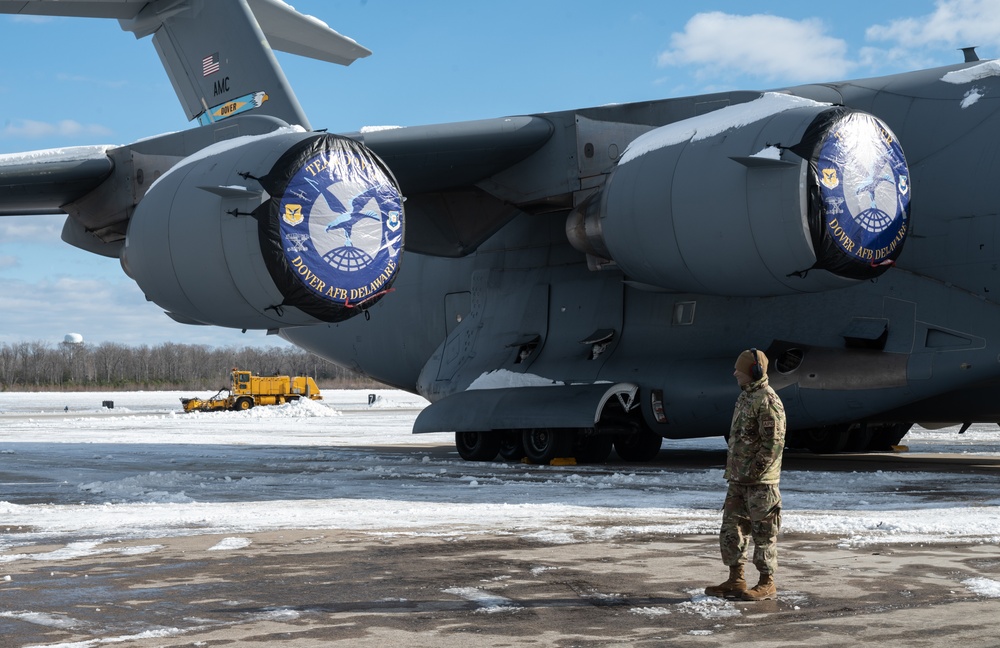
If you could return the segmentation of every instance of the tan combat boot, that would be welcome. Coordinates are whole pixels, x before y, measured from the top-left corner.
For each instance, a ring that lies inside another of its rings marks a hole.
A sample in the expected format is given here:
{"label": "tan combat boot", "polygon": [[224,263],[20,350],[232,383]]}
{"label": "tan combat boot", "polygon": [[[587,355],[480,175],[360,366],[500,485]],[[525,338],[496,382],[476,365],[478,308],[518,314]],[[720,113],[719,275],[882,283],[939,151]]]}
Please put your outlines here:
{"label": "tan combat boot", "polygon": [[741,593],[742,600],[751,601],[758,601],[776,598],[777,590],[774,582],[773,575],[761,573],[758,584],[752,588]]}
{"label": "tan combat boot", "polygon": [[729,598],[738,597],[746,592],[747,585],[744,576],[743,565],[730,566],[730,574],[728,580],[716,586],[710,586],[705,589],[705,595],[722,598],[731,597]]}

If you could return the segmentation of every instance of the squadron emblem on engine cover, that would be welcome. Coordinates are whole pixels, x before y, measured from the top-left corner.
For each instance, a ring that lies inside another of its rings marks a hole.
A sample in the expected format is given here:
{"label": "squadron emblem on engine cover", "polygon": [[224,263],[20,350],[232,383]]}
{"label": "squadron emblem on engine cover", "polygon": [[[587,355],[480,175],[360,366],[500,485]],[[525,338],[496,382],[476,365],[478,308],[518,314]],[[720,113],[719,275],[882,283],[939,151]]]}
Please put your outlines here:
{"label": "squadron emblem on engine cover", "polygon": [[821,146],[817,166],[820,172],[818,182],[823,203],[826,234],[847,257],[875,266],[890,262],[898,255],[908,230],[909,206],[909,172],[902,150],[888,127],[875,117],[862,113],[849,113],[832,126]]}
{"label": "squadron emblem on engine cover", "polygon": [[286,257],[291,269],[307,289],[327,300],[348,306],[362,302],[384,291],[391,283],[396,273],[402,242],[402,199],[393,182],[375,162],[361,152],[345,148],[322,151],[305,161],[289,182],[282,203],[281,231],[286,243]]}

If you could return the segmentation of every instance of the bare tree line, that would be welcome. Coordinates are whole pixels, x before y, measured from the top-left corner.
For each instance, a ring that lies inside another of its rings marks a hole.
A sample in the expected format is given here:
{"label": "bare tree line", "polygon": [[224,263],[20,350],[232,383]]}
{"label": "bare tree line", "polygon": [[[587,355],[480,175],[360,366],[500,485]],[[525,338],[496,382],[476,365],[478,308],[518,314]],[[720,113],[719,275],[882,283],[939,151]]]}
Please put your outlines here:
{"label": "bare tree line", "polygon": [[168,343],[152,346],[130,346],[109,342],[94,346],[85,344],[66,344],[52,345],[39,342],[21,342],[0,345],[0,391],[121,389],[184,389],[215,390],[229,386],[230,370],[235,367],[261,375],[311,375],[322,388],[375,387],[377,383],[298,348],[214,347]]}

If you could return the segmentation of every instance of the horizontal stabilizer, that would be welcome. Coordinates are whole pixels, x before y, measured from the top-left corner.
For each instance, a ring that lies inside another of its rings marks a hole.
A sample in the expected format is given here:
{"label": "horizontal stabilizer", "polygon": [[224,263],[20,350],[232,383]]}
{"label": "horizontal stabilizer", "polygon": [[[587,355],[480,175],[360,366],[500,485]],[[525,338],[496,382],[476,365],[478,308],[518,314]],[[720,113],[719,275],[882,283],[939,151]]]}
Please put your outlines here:
{"label": "horizontal stabilizer", "polygon": [[13,14],[116,18],[123,29],[140,38],[152,35],[154,44],[175,91],[189,119],[200,118],[201,123],[208,124],[250,111],[309,128],[309,123],[273,54],[272,49],[344,65],[371,54],[369,50],[332,29],[319,19],[301,14],[281,0],[179,0],[156,2],[139,0],[0,0],[0,13]]}
{"label": "horizontal stabilizer", "polygon": [[272,48],[283,52],[348,66],[355,60],[369,56],[372,52],[352,39],[340,34],[315,17],[301,14],[287,4],[273,0],[249,0],[249,4]]}
{"label": "horizontal stabilizer", "polygon": [[[348,66],[357,59],[369,56],[372,52],[349,37],[343,36],[315,17],[301,14],[289,5],[278,0],[247,0],[250,7],[269,43],[273,49],[293,54]],[[0,0],[0,13],[33,15],[108,18],[129,21],[136,19],[149,3],[148,0]],[[136,33],[137,37],[148,35],[149,33]]]}

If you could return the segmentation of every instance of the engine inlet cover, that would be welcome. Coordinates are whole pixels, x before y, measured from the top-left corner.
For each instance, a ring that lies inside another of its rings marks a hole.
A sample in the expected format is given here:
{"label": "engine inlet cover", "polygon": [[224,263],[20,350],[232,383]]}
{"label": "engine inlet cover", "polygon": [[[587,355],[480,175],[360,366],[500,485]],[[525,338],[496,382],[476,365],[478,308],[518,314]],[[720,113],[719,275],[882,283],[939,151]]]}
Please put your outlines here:
{"label": "engine inlet cover", "polygon": [[268,271],[284,298],[283,306],[294,306],[322,321],[333,322],[345,320],[372,305],[386,294],[396,277],[403,245],[403,199],[391,172],[370,150],[353,140],[329,134],[321,134],[303,140],[284,153],[260,182],[271,197],[253,212],[258,221],[261,248]]}
{"label": "engine inlet cover", "polygon": [[810,198],[822,221],[822,232],[815,266],[842,276],[865,279],[881,273],[899,256],[908,231],[910,208],[909,170],[897,139],[882,121],[866,113],[842,110],[825,113],[813,123],[800,145],[792,148],[810,156]]}

